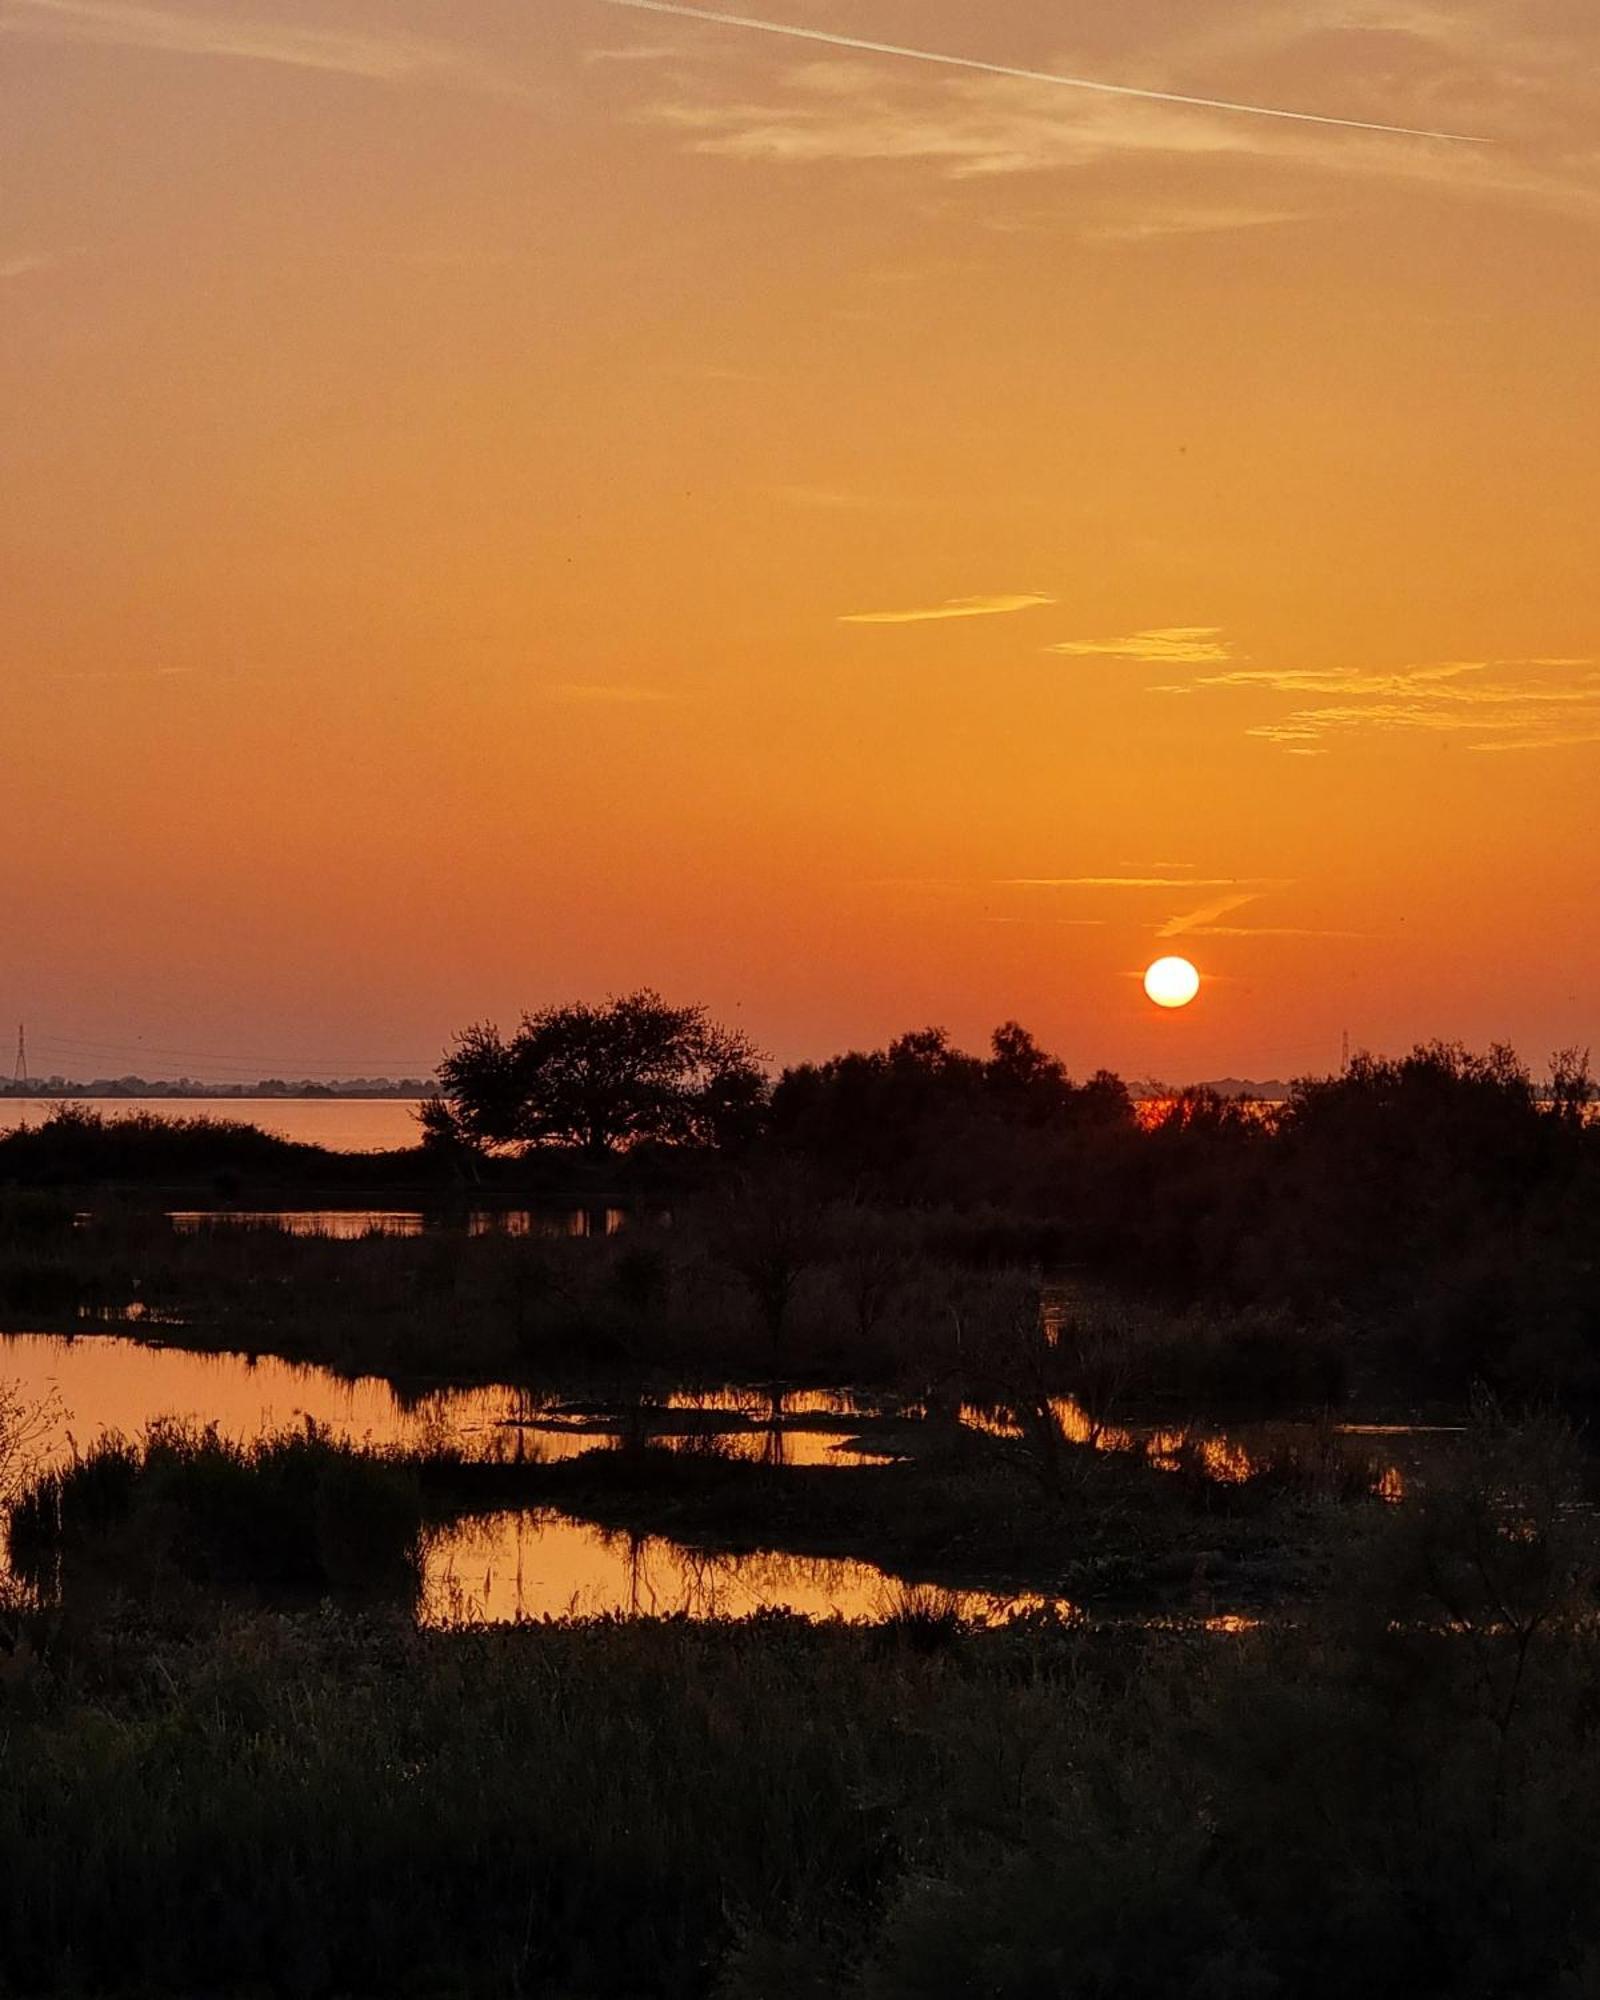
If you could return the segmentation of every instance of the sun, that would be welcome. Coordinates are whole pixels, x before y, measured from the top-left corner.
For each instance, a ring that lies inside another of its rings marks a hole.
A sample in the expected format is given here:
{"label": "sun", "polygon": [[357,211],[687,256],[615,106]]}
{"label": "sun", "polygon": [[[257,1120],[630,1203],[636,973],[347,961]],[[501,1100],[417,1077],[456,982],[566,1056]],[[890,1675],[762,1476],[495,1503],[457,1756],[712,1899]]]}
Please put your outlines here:
{"label": "sun", "polygon": [[1144,989],[1149,999],[1162,1008],[1175,1009],[1185,1007],[1195,999],[1200,987],[1200,976],[1193,964],[1181,957],[1169,956],[1160,959],[1151,964],[1144,974]]}

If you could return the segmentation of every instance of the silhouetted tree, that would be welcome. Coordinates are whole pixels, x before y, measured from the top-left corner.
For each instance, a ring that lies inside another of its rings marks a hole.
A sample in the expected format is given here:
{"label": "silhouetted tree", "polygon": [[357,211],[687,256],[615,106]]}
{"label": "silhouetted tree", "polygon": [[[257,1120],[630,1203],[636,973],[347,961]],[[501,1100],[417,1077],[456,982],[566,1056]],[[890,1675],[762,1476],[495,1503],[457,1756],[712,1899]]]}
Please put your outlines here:
{"label": "silhouetted tree", "polygon": [[1017,1023],[1008,1021],[994,1031],[988,1059],[956,1049],[942,1028],[925,1028],[901,1036],[882,1051],[848,1053],[821,1064],[804,1064],[786,1071],[772,1094],[772,1131],[778,1141],[839,1179],[900,1198],[1006,1202],[1059,1181],[1063,1150],[1076,1147],[1080,1135],[1134,1125],[1131,1103],[1122,1081],[1101,1070],[1086,1084],[1074,1085],[1062,1064]]}
{"label": "silhouetted tree", "polygon": [[526,1015],[509,1041],[491,1024],[475,1024],[464,1031],[439,1067],[440,1092],[461,1135],[479,1145],[569,1146],[600,1157],[643,1143],[721,1147],[752,1137],[762,1121],[767,1085],[755,1051],[744,1035],[713,1023],[702,1006],[671,1007],[654,991],[645,989],[595,1005],[579,1002]]}

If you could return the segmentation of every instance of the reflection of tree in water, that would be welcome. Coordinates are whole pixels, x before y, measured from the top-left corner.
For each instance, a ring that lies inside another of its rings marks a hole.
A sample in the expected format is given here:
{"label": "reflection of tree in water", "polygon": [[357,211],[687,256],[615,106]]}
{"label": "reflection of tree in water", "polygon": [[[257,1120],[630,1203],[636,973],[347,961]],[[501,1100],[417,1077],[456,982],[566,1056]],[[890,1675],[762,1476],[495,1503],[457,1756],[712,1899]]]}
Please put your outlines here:
{"label": "reflection of tree in water", "polygon": [[635,1531],[601,1528],[535,1509],[484,1519],[447,1536],[444,1562],[430,1563],[423,1614],[428,1623],[618,1615],[632,1617],[742,1618],[767,1610],[861,1621],[993,1618],[1039,1599],[1004,1600],[981,1593],[950,1592],[904,1583],[863,1562],[762,1551],[738,1553],[704,1550]]}

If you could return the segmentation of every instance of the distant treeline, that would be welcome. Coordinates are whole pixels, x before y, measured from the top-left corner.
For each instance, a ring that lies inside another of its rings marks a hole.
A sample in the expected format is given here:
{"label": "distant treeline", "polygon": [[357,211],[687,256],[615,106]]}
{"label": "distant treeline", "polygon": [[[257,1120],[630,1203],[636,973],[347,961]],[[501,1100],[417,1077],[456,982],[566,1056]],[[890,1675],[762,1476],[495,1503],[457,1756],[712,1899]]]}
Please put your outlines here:
{"label": "distant treeline", "polygon": [[1582,1057],[1558,1055],[1541,1085],[1507,1048],[1420,1047],[1398,1059],[1358,1056],[1341,1076],[1299,1079],[1280,1105],[1228,1099],[1202,1086],[1142,1104],[1108,1071],[1076,1080],[1015,1023],[998,1029],[985,1056],[960,1051],[937,1029],[908,1034],[882,1049],[794,1067],[770,1085],[745,1046],[698,1016],[639,996],[603,1008],[532,1016],[508,1042],[486,1028],[463,1038],[422,1113],[420,1147],[381,1154],[343,1155],[275,1139],[248,1125],[142,1116],[122,1120],[70,1105],[36,1127],[0,1136],[0,1191],[209,1183],[223,1198],[299,1189],[413,1188],[442,1202],[521,1193],[671,1208],[675,1243],[650,1285],[671,1287],[702,1231],[745,1234],[755,1291],[785,1299],[822,1254],[814,1247],[845,1212],[854,1248],[937,1220],[944,1258],[1079,1277],[1163,1309],[1273,1316],[1273,1343],[1301,1349],[1301,1332],[1399,1386],[1457,1388],[1474,1379],[1600,1396],[1600,1129],[1589,1116],[1592,1085]]}
{"label": "distant treeline", "polygon": [[135,1075],[81,1081],[53,1075],[48,1078],[0,1081],[0,1098],[49,1099],[165,1099],[346,1098],[407,1099],[423,1097],[433,1086],[423,1078],[359,1078],[327,1081],[267,1078],[251,1083],[218,1084],[189,1078],[149,1079]]}

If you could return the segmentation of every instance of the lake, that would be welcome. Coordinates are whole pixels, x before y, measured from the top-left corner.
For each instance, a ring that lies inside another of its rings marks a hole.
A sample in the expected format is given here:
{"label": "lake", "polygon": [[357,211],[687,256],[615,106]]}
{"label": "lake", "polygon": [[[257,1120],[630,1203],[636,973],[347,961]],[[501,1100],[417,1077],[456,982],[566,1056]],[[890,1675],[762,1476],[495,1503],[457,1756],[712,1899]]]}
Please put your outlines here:
{"label": "lake", "polygon": [[301,1099],[259,1098],[73,1098],[65,1100],[42,1098],[0,1098],[0,1131],[43,1122],[62,1100],[112,1118],[143,1113],[157,1116],[246,1122],[290,1140],[342,1152],[389,1150],[417,1145],[416,1099],[313,1098]]}

